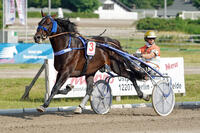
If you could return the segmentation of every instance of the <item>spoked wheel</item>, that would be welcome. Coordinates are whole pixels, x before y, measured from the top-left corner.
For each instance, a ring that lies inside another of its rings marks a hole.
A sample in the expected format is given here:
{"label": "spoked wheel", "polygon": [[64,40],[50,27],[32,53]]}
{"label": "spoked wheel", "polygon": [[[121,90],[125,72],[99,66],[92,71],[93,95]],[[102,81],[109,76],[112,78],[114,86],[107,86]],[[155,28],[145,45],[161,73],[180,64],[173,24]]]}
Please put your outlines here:
{"label": "spoked wheel", "polygon": [[98,80],[100,81],[95,82],[93,89],[93,91],[91,95],[91,99],[90,100],[91,106],[94,112],[98,114],[105,114],[109,112],[107,111],[109,111],[112,104],[112,96],[111,89],[109,85],[106,81],[102,80]]}
{"label": "spoked wheel", "polygon": [[173,90],[171,86],[167,81],[163,80],[162,80],[157,83],[157,84],[154,88],[152,93],[152,97],[153,107],[156,113],[161,116],[165,116],[169,115],[172,111],[174,107],[175,103],[175,96]]}

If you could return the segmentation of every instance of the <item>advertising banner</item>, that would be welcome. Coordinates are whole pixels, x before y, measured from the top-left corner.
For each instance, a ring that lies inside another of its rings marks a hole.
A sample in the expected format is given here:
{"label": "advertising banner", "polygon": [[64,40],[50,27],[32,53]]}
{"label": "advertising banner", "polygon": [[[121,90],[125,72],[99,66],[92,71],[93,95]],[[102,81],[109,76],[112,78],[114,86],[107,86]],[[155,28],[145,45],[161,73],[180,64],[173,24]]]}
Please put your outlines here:
{"label": "advertising banner", "polygon": [[[184,72],[184,67],[183,58],[161,58],[160,61],[160,72],[171,77],[172,79],[172,87],[175,93],[185,93]],[[112,91],[112,95],[115,96],[122,96],[137,95],[135,89],[130,80],[123,77],[115,77],[110,80],[110,84]],[[56,95],[55,98],[72,97],[83,97],[86,93],[86,83],[84,75],[83,77],[75,78],[69,78],[66,83],[65,83],[61,89],[65,88],[67,84],[70,84],[76,86],[66,95]],[[49,95],[54,84],[55,84],[57,72],[54,68],[53,64],[53,60],[48,60],[48,64],[47,62],[48,68],[48,73],[46,79],[46,81],[48,81],[47,87],[47,91],[48,95]],[[151,81],[150,80],[144,81],[146,80],[142,81],[137,81],[138,84],[142,91],[146,94],[152,94],[152,91],[154,87]],[[97,72],[94,78],[94,82],[95,82],[99,80],[103,80],[109,75],[106,73]],[[157,82],[163,79],[159,78],[155,78],[156,83]]]}
{"label": "advertising banner", "polygon": [[52,59],[53,57],[53,52],[52,48],[50,44],[44,44],[26,43],[27,44],[21,43],[0,43],[0,64],[11,63],[44,63],[44,59]]}
{"label": "advertising banner", "polygon": [[21,24],[25,25],[27,20],[26,19],[26,15],[27,11],[26,13],[27,8],[26,10],[26,4],[27,0],[16,0],[18,13],[19,19]]}
{"label": "advertising banner", "polygon": [[5,16],[4,14],[5,18],[5,25],[9,25],[14,24],[15,20],[15,1],[13,0],[7,0],[3,1],[6,3],[4,3],[5,5],[4,9],[5,7],[4,11],[5,9]]}

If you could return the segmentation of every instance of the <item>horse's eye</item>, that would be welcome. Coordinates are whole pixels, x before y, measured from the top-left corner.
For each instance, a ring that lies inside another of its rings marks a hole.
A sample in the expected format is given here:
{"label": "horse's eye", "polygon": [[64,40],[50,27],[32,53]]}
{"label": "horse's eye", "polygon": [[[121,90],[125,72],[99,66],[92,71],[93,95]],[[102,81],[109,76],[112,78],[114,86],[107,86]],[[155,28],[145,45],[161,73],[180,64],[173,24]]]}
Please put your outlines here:
{"label": "horse's eye", "polygon": [[50,19],[49,21],[48,19],[46,22],[47,25],[50,25],[51,23]]}

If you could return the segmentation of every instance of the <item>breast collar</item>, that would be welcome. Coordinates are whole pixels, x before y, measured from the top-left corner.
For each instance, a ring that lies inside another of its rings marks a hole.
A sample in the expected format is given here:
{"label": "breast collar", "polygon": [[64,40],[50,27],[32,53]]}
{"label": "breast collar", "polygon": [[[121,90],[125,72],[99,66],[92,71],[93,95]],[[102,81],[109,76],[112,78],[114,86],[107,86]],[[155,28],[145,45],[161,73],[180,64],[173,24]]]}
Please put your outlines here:
{"label": "breast collar", "polygon": [[71,48],[71,44],[72,38],[70,35],[68,43],[68,47],[67,48],[54,53],[55,57],[56,56],[62,55],[69,52],[73,50],[77,50],[86,49],[87,40],[80,36],[76,37],[80,39],[83,45],[83,47],[77,48]]}

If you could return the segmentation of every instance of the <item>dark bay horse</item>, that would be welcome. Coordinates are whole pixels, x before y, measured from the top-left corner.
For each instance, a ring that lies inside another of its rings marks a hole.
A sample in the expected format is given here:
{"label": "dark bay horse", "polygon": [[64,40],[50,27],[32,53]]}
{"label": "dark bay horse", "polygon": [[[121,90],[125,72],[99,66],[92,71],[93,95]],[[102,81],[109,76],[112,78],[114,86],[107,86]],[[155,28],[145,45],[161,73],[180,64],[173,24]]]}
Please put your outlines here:
{"label": "dark bay horse", "polygon": [[[145,73],[136,70],[131,66],[129,62],[116,53],[106,48],[102,47],[96,47],[96,51],[94,56],[88,60],[86,53],[84,44],[89,40],[81,37],[76,28],[76,24],[71,22],[69,19],[65,19],[55,18],[55,16],[46,16],[41,12],[42,16],[42,20],[38,24],[37,32],[34,37],[35,42],[39,43],[43,40],[49,37],[54,53],[54,67],[58,72],[55,85],[53,86],[51,94],[48,99],[44,102],[45,103],[36,109],[40,112],[44,112],[49,105],[53,97],[57,94],[66,94],[70,90],[68,85],[63,92],[59,90],[69,77],[76,77],[85,76],[87,85],[86,94],[81,103],[74,112],[81,113],[87,102],[93,90],[93,81],[95,73],[100,69],[106,66],[110,68],[113,72],[132,81],[133,84],[139,97],[145,100],[149,100],[149,96],[142,92],[137,84],[136,79],[142,79]],[[104,43],[109,44],[118,49],[123,51],[120,45],[120,42],[114,39],[107,37],[96,36],[96,37],[91,38],[95,41]],[[127,68],[132,70],[127,70]]]}

